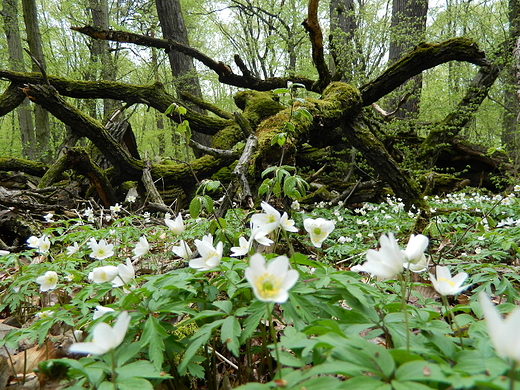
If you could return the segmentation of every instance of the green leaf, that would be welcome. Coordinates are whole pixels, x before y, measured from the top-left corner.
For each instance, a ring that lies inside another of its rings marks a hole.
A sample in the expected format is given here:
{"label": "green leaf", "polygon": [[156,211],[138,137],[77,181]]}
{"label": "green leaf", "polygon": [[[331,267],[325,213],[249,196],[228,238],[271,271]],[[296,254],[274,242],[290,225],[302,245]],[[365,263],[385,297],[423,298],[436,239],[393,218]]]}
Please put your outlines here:
{"label": "green leaf", "polygon": [[104,381],[97,387],[97,390],[114,390],[114,384],[112,382]]}
{"label": "green leaf", "polygon": [[402,381],[392,380],[391,383],[394,390],[431,390],[432,388],[421,383],[414,382],[408,381]]}
{"label": "green leaf", "polygon": [[[293,355],[293,354],[287,351],[281,350],[278,354],[280,358],[280,363],[283,365],[291,367],[300,368],[305,366],[306,362]],[[270,354],[275,357],[276,357],[276,355],[274,351]]]}
{"label": "green leaf", "polygon": [[246,339],[250,337],[258,326],[261,320],[267,313],[267,308],[264,302],[255,301],[249,308],[248,312],[250,313],[243,323],[243,327],[244,327],[240,336],[240,343],[244,343]]}
{"label": "green leaf", "polygon": [[278,167],[276,166],[271,166],[267,168],[262,172],[261,176],[263,177],[269,173],[273,171],[278,169]]}
{"label": "green leaf", "polygon": [[213,211],[213,207],[214,205],[213,200],[210,196],[206,195],[204,195],[202,199],[202,201],[207,212],[210,213]]}
{"label": "green leaf", "polygon": [[118,375],[117,378],[123,380],[125,379],[138,377],[143,378],[166,378],[170,376],[166,374],[166,375],[157,370],[151,362],[146,360],[139,360],[120,367],[116,368],[116,371]]}
{"label": "green leaf", "polygon": [[199,196],[195,196],[191,201],[189,206],[189,210],[191,218],[198,218],[199,215],[202,208],[202,204],[201,200]]}
{"label": "green leaf", "polygon": [[184,354],[182,362],[178,365],[178,371],[180,375],[185,375],[187,366],[195,355],[201,346],[205,344],[210,338],[214,329],[222,325],[225,320],[220,319],[204,325],[190,338],[187,348]]}
{"label": "green leaf", "polygon": [[226,300],[222,301],[216,301],[212,304],[227,314],[231,314],[231,312],[233,308],[233,303],[229,300]]}
{"label": "green leaf", "polygon": [[164,361],[164,339],[168,337],[168,333],[166,331],[160,323],[158,319],[150,315],[147,319],[143,328],[143,333],[141,337],[141,344],[148,344],[148,352],[149,358],[153,363],[156,369],[161,369],[162,365]]}
{"label": "green leaf", "polygon": [[296,181],[295,177],[291,176],[289,176],[285,178],[283,188],[284,195],[290,197],[294,197],[295,189],[296,185]]}
{"label": "green leaf", "polygon": [[286,122],[283,127],[283,130],[287,132],[287,133],[281,133],[279,134],[284,134],[284,136],[288,133],[291,133],[295,131],[295,126],[294,124],[290,122]]}
{"label": "green leaf", "polygon": [[276,88],[278,89],[274,89],[273,92],[275,94],[286,94],[290,93],[289,89],[285,88]]}
{"label": "green leaf", "polygon": [[371,377],[359,376],[346,380],[345,383],[345,389],[366,390],[390,390],[392,389],[390,384],[382,382],[381,381]]}
{"label": "green leaf", "polygon": [[[153,385],[147,380],[143,378],[139,377],[132,377],[121,379],[118,376],[117,380],[117,384],[118,390],[153,390]],[[113,390],[113,384],[111,384],[110,390]],[[110,389],[105,389],[108,390]]]}
{"label": "green leaf", "polygon": [[403,364],[396,370],[395,379],[399,381],[418,381],[427,382],[431,381],[449,383],[449,382],[439,365],[429,362],[421,360],[415,360]]}
{"label": "green leaf", "polygon": [[297,109],[297,112],[301,113],[302,116],[307,119],[311,121],[313,120],[313,115],[306,109],[301,107]]}
{"label": "green leaf", "polygon": [[177,110],[177,106],[178,107],[176,103],[173,103],[169,106],[168,106],[164,113],[166,115],[168,115],[172,113],[172,112]]}
{"label": "green leaf", "polygon": [[231,351],[237,358],[239,355],[239,338],[241,331],[241,327],[239,322],[236,317],[230,316],[223,320],[221,331],[221,339],[222,343],[226,345],[229,351]]}

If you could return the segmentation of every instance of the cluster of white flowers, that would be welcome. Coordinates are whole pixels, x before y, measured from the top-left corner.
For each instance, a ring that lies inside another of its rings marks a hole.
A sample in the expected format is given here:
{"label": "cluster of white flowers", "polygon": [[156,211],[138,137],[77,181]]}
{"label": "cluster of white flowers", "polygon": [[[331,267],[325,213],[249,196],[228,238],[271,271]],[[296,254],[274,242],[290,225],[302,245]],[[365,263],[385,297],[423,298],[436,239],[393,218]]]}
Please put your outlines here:
{"label": "cluster of white flowers", "polygon": [[392,232],[387,235],[382,235],[380,239],[380,247],[379,251],[369,249],[366,255],[367,261],[355,270],[367,272],[374,276],[386,279],[392,278],[401,273],[407,268],[414,272],[421,272],[427,269],[427,259],[424,252],[429,242],[428,238],[423,235],[411,235],[407,246],[405,250],[401,250]]}
{"label": "cluster of white flowers", "polygon": [[28,247],[37,249],[36,250],[36,251],[42,254],[49,252],[51,245],[50,239],[49,239],[47,235],[43,235],[40,237],[32,236],[27,239],[27,241]]}
{"label": "cluster of white flowers", "polygon": [[94,268],[88,275],[88,279],[94,283],[101,283],[110,282],[113,287],[119,287],[130,284],[135,278],[135,272],[134,268],[130,259],[127,259],[125,264],[120,264],[116,266],[112,265],[103,266]]}

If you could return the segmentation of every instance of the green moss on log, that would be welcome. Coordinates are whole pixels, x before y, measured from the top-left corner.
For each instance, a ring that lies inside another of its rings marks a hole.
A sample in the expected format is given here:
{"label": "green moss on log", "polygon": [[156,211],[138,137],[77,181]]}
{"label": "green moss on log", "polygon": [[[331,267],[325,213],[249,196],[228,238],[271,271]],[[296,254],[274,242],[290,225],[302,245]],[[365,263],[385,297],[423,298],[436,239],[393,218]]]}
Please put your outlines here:
{"label": "green moss on log", "polygon": [[27,173],[35,176],[42,177],[49,168],[46,164],[40,162],[36,162],[24,159],[11,157],[0,157],[0,170],[9,172],[10,171],[18,171]]}
{"label": "green moss on log", "polygon": [[234,97],[235,103],[239,108],[243,110],[243,114],[253,128],[257,126],[261,121],[285,109],[284,106],[274,99],[274,95],[270,92],[264,92],[249,90],[237,93]]}

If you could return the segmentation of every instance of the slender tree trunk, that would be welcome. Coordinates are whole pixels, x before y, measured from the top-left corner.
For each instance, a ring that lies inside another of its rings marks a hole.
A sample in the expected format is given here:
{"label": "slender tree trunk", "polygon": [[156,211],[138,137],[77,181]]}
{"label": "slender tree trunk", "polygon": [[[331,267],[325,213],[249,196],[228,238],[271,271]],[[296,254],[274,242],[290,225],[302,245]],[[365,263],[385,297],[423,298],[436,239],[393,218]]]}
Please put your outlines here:
{"label": "slender tree trunk", "polygon": [[[163,36],[164,39],[172,39],[182,44],[189,45],[188,36],[182,12],[181,5],[179,0],[156,0],[156,6]],[[175,87],[178,95],[180,97],[180,92],[187,92],[197,97],[202,98],[202,94],[200,84],[192,58],[176,51],[170,49],[168,56],[174,80]],[[205,135],[193,132],[193,139],[201,144],[209,146],[211,143],[211,138]],[[204,113],[204,110],[187,103],[190,107],[199,112]]]}
{"label": "slender tree trunk", "polygon": [[[4,23],[4,27],[7,40],[9,56],[9,65],[12,70],[21,72],[25,71],[21,39],[18,21],[17,18],[18,12],[16,0],[4,0],[2,11],[1,11]],[[33,120],[29,101],[26,98],[23,103],[17,108],[17,117],[20,130],[23,156],[29,159],[35,159],[35,140]]]}
{"label": "slender tree trunk", "polygon": [[[93,40],[91,48],[91,55],[94,65],[93,79],[100,79],[108,81],[115,81],[117,70],[115,66],[114,61],[110,52],[110,45],[108,41],[98,40]],[[89,4],[93,25],[100,28],[105,29],[109,29],[109,9],[107,0],[89,0]],[[111,116],[113,111],[117,108],[118,104],[114,100],[108,99],[103,99],[103,117],[105,122]]]}
{"label": "slender tree trunk", "polygon": [[512,52],[510,65],[504,73],[505,82],[504,99],[506,110],[503,119],[503,129],[501,139],[511,157],[518,163],[520,142],[518,131],[518,125],[520,113],[520,41],[518,35],[520,31],[520,0],[509,0],[509,21]]}
{"label": "slender tree trunk", "polygon": [[357,57],[353,55],[354,53],[354,35],[357,28],[357,24],[354,15],[354,0],[331,0],[330,5],[331,37],[330,35],[331,51],[330,69],[334,79],[349,83],[353,82],[352,74],[357,67],[354,62]]}
{"label": "slender tree trunk", "polygon": [[[164,156],[165,152],[165,144],[166,140],[165,138],[164,115],[155,111],[156,125],[158,133],[158,152],[159,156]],[[152,70],[154,77],[154,82],[159,82],[159,76],[158,72],[159,66],[158,57],[156,48],[151,48],[151,56]],[[155,36],[155,26],[152,26],[150,35],[153,37]]]}
{"label": "slender tree trunk", "polygon": [[[26,30],[28,44],[30,53],[34,57],[32,61],[32,72],[46,72],[46,65],[42,47],[42,41],[38,21],[37,10],[35,0],[22,0],[23,14]],[[47,163],[52,161],[52,151],[50,147],[50,122],[48,113],[42,106],[34,105],[35,129],[36,153],[39,159]],[[35,63],[36,60],[39,64]]]}
{"label": "slender tree trunk", "polygon": [[[392,5],[391,36],[389,50],[389,63],[393,63],[400,59],[405,53],[409,51],[416,45],[424,40],[425,36],[427,11],[428,11],[428,0],[393,0]],[[410,80],[407,88],[412,94],[405,103],[401,105],[401,109],[397,112],[397,116],[402,118],[408,115],[418,113],[419,109],[419,103],[422,86],[422,75],[418,75]],[[391,103],[395,106],[401,97]]]}

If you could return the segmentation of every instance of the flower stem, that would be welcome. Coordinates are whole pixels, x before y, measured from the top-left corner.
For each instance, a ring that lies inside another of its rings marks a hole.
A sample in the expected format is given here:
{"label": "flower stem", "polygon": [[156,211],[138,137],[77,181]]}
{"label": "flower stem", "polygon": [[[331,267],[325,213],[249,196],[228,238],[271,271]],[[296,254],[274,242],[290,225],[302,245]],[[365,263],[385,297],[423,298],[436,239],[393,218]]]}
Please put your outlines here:
{"label": "flower stem", "polygon": [[117,390],[117,381],[116,383],[117,377],[116,366],[115,353],[114,349],[111,349],[110,351],[111,363],[111,370],[112,378],[111,378],[114,388],[114,390]]}
{"label": "flower stem", "polygon": [[280,229],[284,238],[285,239],[287,243],[289,248],[289,252],[290,256],[288,257],[292,257],[293,256],[295,252],[292,244],[289,238],[288,232],[284,229]]}
{"label": "flower stem", "polygon": [[278,367],[279,379],[282,380],[282,375],[281,364],[278,347],[277,342],[277,338],[275,329],[273,323],[272,309],[269,303],[266,303],[267,307],[267,313],[269,325],[269,327],[274,346],[275,354]]}
{"label": "flower stem", "polygon": [[408,280],[409,270],[406,269],[404,278],[402,274],[399,275],[399,279],[401,283],[401,310],[403,311],[405,327],[406,337],[406,350],[408,356],[410,352],[410,335],[408,311],[407,302],[407,284]]}
{"label": "flower stem", "polygon": [[516,368],[517,364],[516,361],[513,361],[509,373],[509,381],[510,379],[509,386],[509,390],[514,390],[515,386],[515,376]]}
{"label": "flower stem", "polygon": [[445,295],[441,295],[442,302],[445,307],[446,312],[450,314],[451,320],[452,321],[451,326],[453,332],[458,334],[460,342],[461,349],[464,350],[464,346],[462,336],[460,331],[460,327],[458,325],[453,312],[450,308],[447,299]]}

